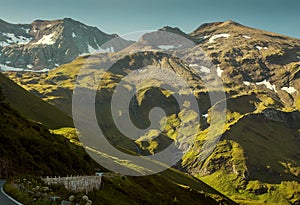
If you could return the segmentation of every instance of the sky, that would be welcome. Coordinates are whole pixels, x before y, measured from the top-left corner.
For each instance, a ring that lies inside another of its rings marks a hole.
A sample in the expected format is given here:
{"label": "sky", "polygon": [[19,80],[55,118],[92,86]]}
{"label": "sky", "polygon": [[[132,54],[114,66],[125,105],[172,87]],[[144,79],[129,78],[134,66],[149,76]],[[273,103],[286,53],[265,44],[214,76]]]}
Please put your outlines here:
{"label": "sky", "polygon": [[107,33],[116,33],[120,35],[143,30],[151,30],[158,29],[166,25],[176,27],[188,33],[194,30],[203,23],[221,21],[232,20],[245,25],[286,35],[298,38],[300,38],[300,0],[25,0],[0,0],[1,4],[0,11],[0,18],[11,23],[30,23],[37,19],[47,20],[60,19],[67,17],[80,21],[88,25],[96,26],[101,30]]}

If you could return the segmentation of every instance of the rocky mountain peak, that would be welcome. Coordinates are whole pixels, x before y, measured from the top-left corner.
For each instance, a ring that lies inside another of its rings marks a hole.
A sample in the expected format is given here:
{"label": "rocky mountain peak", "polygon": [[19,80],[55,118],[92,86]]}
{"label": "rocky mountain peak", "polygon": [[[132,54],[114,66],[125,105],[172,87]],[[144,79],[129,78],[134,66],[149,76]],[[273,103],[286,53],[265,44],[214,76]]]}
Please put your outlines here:
{"label": "rocky mountain peak", "polygon": [[88,26],[78,21],[68,18],[56,20],[37,20],[29,24],[11,24],[4,21],[0,21],[0,66],[2,70],[29,70],[44,71],[55,68],[62,64],[70,62],[80,55],[97,52],[108,51],[106,50],[116,51],[128,46],[131,42],[121,39],[118,40],[118,44],[116,45],[104,48],[100,46],[113,38],[119,37],[115,34],[107,34],[95,27]]}

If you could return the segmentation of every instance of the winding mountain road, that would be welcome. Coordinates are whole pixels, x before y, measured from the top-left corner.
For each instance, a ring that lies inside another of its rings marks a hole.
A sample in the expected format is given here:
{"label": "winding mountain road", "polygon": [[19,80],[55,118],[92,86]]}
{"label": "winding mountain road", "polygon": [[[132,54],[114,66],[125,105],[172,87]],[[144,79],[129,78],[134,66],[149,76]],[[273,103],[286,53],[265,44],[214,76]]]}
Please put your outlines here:
{"label": "winding mountain road", "polygon": [[22,205],[22,204],[13,199],[4,192],[3,187],[3,186],[5,182],[5,180],[0,180],[0,204],[3,205]]}

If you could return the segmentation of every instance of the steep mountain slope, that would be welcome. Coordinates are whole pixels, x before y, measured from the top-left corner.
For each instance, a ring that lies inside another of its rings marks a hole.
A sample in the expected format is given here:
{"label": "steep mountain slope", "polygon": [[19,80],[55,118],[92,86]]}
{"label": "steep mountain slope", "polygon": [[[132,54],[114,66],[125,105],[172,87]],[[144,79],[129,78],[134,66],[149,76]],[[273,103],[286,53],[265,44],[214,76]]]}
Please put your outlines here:
{"label": "steep mountain slope", "polygon": [[71,118],[57,108],[47,103],[30,93],[29,93],[23,88],[19,86],[15,83],[6,77],[0,72],[0,85],[6,98],[7,102],[9,102],[11,106],[28,119],[34,121],[41,123],[49,128],[71,127],[73,126],[73,122]]}
{"label": "steep mountain slope", "polygon": [[273,91],[287,108],[298,108],[297,99],[298,101],[299,80],[300,58],[300,40],[277,34],[259,30],[247,27],[231,21],[226,22],[213,23],[203,25],[190,34],[191,37],[200,41],[201,46],[212,59],[215,64],[219,66],[221,77],[225,84],[230,89],[239,89],[254,90],[258,87],[263,88],[267,91]]}
{"label": "steep mountain slope", "polygon": [[119,38],[118,43],[101,48],[102,44],[118,36],[114,34],[110,35],[105,33],[94,27],[88,26],[69,18],[64,18],[66,19],[49,21],[37,20],[30,24],[10,24],[0,19],[0,64],[2,70],[26,70],[45,71],[57,67],[62,64],[70,62],[81,54],[88,53],[106,51],[117,51],[131,44],[130,42]]}
{"label": "steep mountain slope", "polygon": [[0,178],[4,178],[18,174],[23,174],[50,175],[58,175],[63,173],[68,174],[76,174],[93,173],[95,165],[83,149],[68,142],[63,136],[50,134],[46,127],[36,123],[27,120],[14,110],[5,102],[1,101],[0,104],[0,154]]}
{"label": "steep mountain slope", "polygon": [[[190,39],[197,44],[186,52],[186,57],[196,55],[203,49],[215,66],[188,64],[165,53],[165,49],[172,53],[172,48],[180,49],[180,44],[173,39],[165,42],[156,41],[161,34],[157,32],[144,35],[139,41],[124,50],[143,48],[153,51],[137,53],[128,53],[115,64],[112,69],[103,76],[93,76],[97,64],[112,60],[123,52],[78,57],[75,61],[43,74],[21,73],[5,73],[11,78],[26,89],[69,114],[71,113],[71,95],[77,75],[83,65],[88,68],[84,77],[85,86],[91,86],[97,77],[102,77],[97,101],[102,107],[98,121],[106,128],[112,144],[124,151],[146,155],[157,153],[171,142],[176,140],[181,148],[185,144],[183,139],[178,138],[178,126],[183,122],[186,134],[196,129],[188,124],[196,117],[180,111],[170,93],[160,88],[150,89],[153,85],[158,87],[163,85],[154,80],[138,81],[138,85],[148,85],[149,88],[143,90],[136,95],[132,102],[132,110],[136,110],[138,114],[134,113],[132,119],[136,125],[143,128],[149,126],[148,111],[157,103],[167,111],[167,125],[162,133],[151,132],[146,136],[140,136],[140,140],[134,141],[125,140],[113,123],[110,112],[110,97],[121,79],[133,71],[146,66],[164,68],[172,70],[188,82],[194,93],[199,104],[200,114],[200,129],[197,135],[197,139],[191,150],[184,155],[181,163],[175,166],[180,169],[188,172],[236,200],[240,203],[266,204],[296,204],[300,202],[299,165],[299,97],[300,40],[281,35],[246,27],[232,21],[204,24],[190,34],[184,34],[179,29],[165,28],[161,29]],[[222,133],[215,133],[216,137],[221,134],[220,141],[210,156],[202,162],[200,156],[211,123],[213,110],[223,111],[222,102],[211,105],[204,79],[198,78],[193,69],[198,66],[202,77],[213,80],[217,76],[223,80],[227,106],[226,124],[222,129]],[[146,74],[162,74],[154,70],[149,69]],[[127,84],[124,89],[133,90],[134,86]],[[146,139],[146,143],[141,143],[142,139]],[[184,91],[180,96],[185,97]]]}

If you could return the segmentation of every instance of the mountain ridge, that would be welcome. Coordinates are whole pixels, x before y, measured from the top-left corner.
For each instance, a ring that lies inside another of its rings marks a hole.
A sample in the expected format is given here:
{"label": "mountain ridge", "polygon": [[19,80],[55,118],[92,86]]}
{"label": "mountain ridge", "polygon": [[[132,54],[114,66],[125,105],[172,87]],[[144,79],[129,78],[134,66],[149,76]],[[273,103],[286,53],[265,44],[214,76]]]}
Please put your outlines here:
{"label": "mountain ridge", "polygon": [[[38,20],[34,21],[30,24],[11,24],[2,20],[0,39],[0,64],[2,70],[8,70],[14,68],[17,70],[27,70],[46,71],[62,64],[70,62],[80,55],[92,52],[102,52],[108,49],[116,50],[117,51],[131,44],[131,42],[118,37],[116,34],[107,34],[95,27],[88,26],[78,21],[68,18],[56,20]],[[118,44],[112,45],[109,47],[102,48],[101,45],[114,38],[118,38]],[[43,48],[43,52],[39,51]]]}

